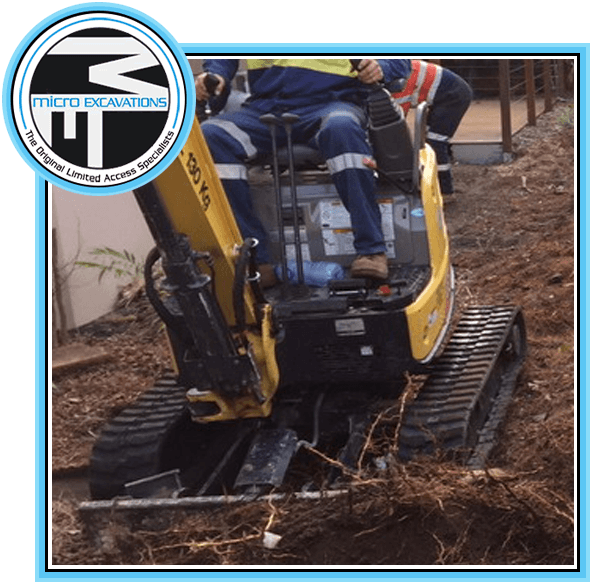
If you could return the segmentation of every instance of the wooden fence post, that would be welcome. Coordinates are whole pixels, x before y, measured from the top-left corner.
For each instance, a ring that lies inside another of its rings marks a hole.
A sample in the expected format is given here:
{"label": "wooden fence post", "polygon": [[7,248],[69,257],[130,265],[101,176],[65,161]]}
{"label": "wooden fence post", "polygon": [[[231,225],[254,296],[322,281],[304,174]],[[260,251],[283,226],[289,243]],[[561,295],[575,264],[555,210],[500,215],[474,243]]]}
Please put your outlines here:
{"label": "wooden fence post", "polygon": [[543,59],[543,73],[544,89],[545,111],[547,112],[552,110],[553,106],[553,89],[552,82],[551,59]]}
{"label": "wooden fence post", "polygon": [[534,59],[525,59],[524,62],[525,67],[526,87],[527,115],[528,125],[535,126],[536,124],[536,108],[535,95],[536,91],[535,87],[534,64]]}
{"label": "wooden fence post", "polygon": [[566,77],[566,65],[565,60],[561,59],[557,59],[558,71],[558,84],[559,92],[561,96],[565,96],[567,92]]}
{"label": "wooden fence post", "polygon": [[499,89],[500,97],[501,119],[502,142],[504,161],[511,161],[512,145],[511,110],[510,68],[510,64],[508,59],[499,59]]}

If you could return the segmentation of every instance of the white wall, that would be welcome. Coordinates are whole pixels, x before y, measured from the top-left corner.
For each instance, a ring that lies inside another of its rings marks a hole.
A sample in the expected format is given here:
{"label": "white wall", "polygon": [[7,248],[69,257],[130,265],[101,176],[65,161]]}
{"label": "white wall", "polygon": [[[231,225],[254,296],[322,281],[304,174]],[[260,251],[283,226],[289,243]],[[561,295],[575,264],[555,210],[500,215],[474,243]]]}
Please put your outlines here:
{"label": "white wall", "polygon": [[70,193],[54,186],[50,186],[52,227],[56,229],[58,246],[58,261],[62,275],[68,275],[63,292],[63,297],[67,315],[67,329],[83,325],[111,311],[120,288],[130,282],[124,278],[117,279],[113,274],[106,273],[98,284],[98,270],[74,266],[76,260],[98,261],[90,253],[94,248],[107,246],[121,252],[125,250],[135,255],[136,259],[143,262],[147,252],[155,245],[132,193],[109,196],[89,196]]}
{"label": "white wall", "polygon": [[[111,311],[119,291],[128,281],[124,278],[117,279],[113,274],[106,273],[98,284],[98,270],[73,266],[77,260],[99,261],[89,254],[93,249],[106,246],[121,252],[125,249],[143,262],[148,251],[155,245],[132,193],[110,196],[89,196],[74,194],[50,185],[52,227],[56,229],[58,245],[58,261],[62,275],[68,275],[62,294],[67,320],[67,329],[83,325]],[[195,75],[201,71],[202,59],[190,59]],[[49,234],[48,250],[51,250],[51,234]]]}

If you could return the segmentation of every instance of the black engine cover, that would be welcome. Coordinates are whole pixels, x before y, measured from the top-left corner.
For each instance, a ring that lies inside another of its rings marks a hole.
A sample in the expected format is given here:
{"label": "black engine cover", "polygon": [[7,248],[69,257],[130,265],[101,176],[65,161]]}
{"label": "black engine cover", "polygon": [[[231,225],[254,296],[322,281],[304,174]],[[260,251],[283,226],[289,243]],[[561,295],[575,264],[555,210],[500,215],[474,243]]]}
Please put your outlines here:
{"label": "black engine cover", "polygon": [[347,313],[296,314],[284,317],[281,321],[283,333],[277,347],[277,358],[282,376],[281,384],[307,383],[388,381],[415,367],[416,361],[412,358],[406,317],[402,309],[389,311],[351,310]]}

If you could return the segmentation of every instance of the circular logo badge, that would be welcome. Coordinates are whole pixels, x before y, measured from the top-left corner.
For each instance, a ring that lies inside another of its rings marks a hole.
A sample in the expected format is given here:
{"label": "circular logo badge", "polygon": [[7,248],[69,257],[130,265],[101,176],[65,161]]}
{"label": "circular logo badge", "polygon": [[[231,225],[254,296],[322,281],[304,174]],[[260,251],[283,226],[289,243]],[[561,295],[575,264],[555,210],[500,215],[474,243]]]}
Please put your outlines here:
{"label": "circular logo badge", "polygon": [[74,192],[95,195],[107,195],[124,192],[147,183],[163,171],[181,151],[193,124],[195,99],[193,77],[186,57],[169,35],[157,24],[144,15],[123,6],[101,3],[79,5],[57,14],[40,24],[21,45],[12,60],[4,84],[4,115],[12,140],[27,162],[49,182]]}

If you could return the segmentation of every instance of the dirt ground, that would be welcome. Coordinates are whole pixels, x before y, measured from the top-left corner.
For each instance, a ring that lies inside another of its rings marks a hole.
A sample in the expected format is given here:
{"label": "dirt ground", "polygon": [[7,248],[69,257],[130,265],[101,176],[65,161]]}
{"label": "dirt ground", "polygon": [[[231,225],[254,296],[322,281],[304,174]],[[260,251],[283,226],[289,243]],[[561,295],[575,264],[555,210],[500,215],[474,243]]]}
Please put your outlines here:
{"label": "dirt ground", "polygon": [[[93,442],[103,422],[133,400],[170,364],[163,332],[143,298],[75,334],[74,339],[105,349],[112,357],[104,363],[54,377],[52,395],[52,468],[54,475],[51,560],[53,564],[176,565],[260,565],[271,566],[352,565],[356,566],[481,565],[569,565],[574,563],[574,429],[574,301],[574,136],[570,103],[562,102],[515,138],[513,163],[486,167],[457,165],[454,170],[457,192],[445,205],[457,279],[459,308],[469,304],[515,304],[523,306],[528,330],[529,354],[497,448],[485,473],[474,475],[452,463],[423,460],[405,466],[394,461],[383,473],[359,474],[348,497],[307,504],[291,499],[273,504],[252,504],[236,508],[123,522],[107,517],[100,529],[90,530],[79,518],[75,504],[85,496],[84,472]],[[266,531],[282,537],[274,549],[265,548],[263,538]]]}

